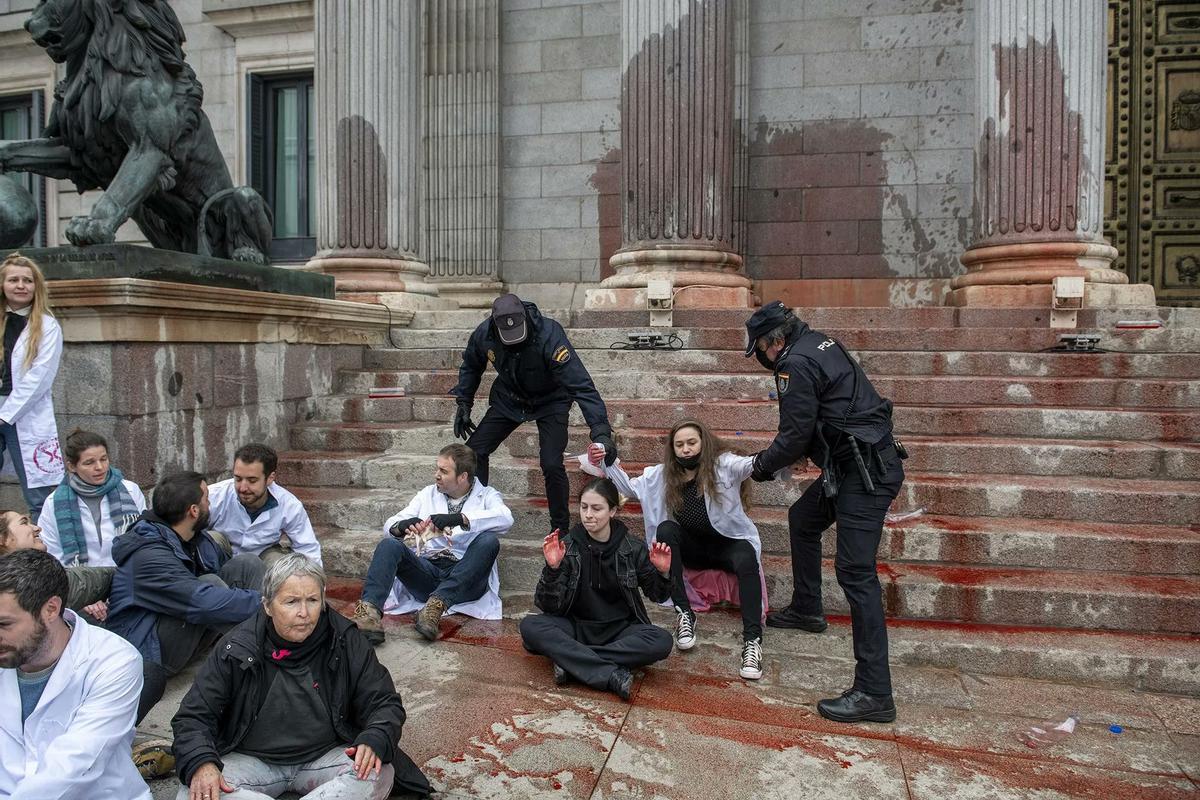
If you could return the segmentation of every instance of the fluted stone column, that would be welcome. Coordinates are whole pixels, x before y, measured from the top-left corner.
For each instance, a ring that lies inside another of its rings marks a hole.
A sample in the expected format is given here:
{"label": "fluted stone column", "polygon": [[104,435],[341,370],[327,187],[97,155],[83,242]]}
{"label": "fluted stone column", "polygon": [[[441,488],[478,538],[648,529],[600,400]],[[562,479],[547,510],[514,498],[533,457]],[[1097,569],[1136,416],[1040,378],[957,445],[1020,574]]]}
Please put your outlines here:
{"label": "fluted stone column", "polygon": [[746,9],[745,0],[622,0],[623,72],[621,98],[623,245],[609,260],[616,274],[602,281],[600,289],[587,292],[587,307],[645,308],[645,288],[649,280],[664,276],[674,283],[676,307],[749,307],[752,303],[751,284],[743,269],[743,226],[740,206],[746,168],[740,103],[746,78]]}
{"label": "fluted stone column", "polygon": [[949,305],[1016,306],[1049,306],[1052,294],[1051,284],[1055,276],[1083,276],[1087,283],[1086,305],[1147,305],[1155,304],[1151,287],[1127,286],[1128,276],[1109,267],[1118,252],[1103,238],[1103,203],[1106,67],[1106,0],[980,0],[976,7],[976,122],[978,129],[974,183],[975,242],[960,259],[969,272],[953,279]]}
{"label": "fluted stone column", "polygon": [[454,305],[438,298],[437,286],[425,281],[430,269],[421,254],[422,232],[422,0],[315,0],[317,195],[317,252],[309,266],[336,276],[338,297],[383,303],[400,309],[441,308]]}

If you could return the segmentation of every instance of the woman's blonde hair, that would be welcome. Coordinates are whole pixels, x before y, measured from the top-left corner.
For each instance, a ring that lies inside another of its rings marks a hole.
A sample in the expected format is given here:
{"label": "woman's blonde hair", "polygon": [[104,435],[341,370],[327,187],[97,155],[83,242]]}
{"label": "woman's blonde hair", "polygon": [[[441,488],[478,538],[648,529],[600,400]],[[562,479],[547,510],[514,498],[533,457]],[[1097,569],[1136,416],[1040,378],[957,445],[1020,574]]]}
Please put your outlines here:
{"label": "woman's blonde hair", "polygon": [[[702,497],[707,496],[720,500],[716,490],[716,464],[721,454],[730,450],[729,446],[707,428],[702,422],[692,419],[677,421],[671,429],[666,441],[663,459],[664,489],[666,507],[673,514],[678,514],[682,505],[683,486],[687,483],[685,470],[676,463],[673,443],[676,433],[685,428],[693,428],[698,431],[701,443],[700,461],[695,477],[697,494]],[[749,485],[745,480],[739,489],[739,497],[744,508],[749,502]]]}
{"label": "woman's blonde hair", "polygon": [[[6,257],[0,265],[0,287],[6,278],[7,270],[10,266],[26,267],[30,269],[34,279],[34,294],[27,325],[29,335],[24,360],[25,369],[30,368],[38,353],[41,341],[44,316],[52,315],[49,308],[47,284],[44,276],[37,263],[15,251]],[[2,341],[7,323],[7,313],[0,320],[0,341]],[[4,291],[0,288],[0,294]]]}

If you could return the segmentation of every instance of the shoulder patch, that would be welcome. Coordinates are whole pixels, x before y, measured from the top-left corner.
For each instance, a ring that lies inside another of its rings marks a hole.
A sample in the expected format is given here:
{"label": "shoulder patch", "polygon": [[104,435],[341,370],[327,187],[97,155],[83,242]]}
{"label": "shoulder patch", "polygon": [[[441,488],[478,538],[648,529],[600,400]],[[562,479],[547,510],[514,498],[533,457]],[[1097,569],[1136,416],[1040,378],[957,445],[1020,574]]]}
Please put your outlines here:
{"label": "shoulder patch", "polygon": [[790,381],[790,377],[789,373],[779,372],[776,375],[776,382],[778,395],[782,397],[787,392]]}
{"label": "shoulder patch", "polygon": [[487,351],[487,360],[492,363],[496,362],[495,361],[495,352],[492,348]]}
{"label": "shoulder patch", "polygon": [[553,360],[557,363],[565,363],[570,359],[571,355],[569,348],[565,346],[561,346],[553,353]]}

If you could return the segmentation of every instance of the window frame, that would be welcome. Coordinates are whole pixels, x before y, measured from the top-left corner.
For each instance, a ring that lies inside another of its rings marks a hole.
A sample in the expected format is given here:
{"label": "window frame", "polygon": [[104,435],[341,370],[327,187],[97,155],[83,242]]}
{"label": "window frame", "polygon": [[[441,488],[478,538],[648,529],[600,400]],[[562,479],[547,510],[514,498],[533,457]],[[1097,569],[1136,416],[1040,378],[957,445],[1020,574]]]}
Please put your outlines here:
{"label": "window frame", "polygon": [[313,70],[247,74],[248,116],[247,120],[248,162],[251,185],[261,194],[273,213],[275,208],[275,182],[277,166],[277,152],[275,148],[275,135],[279,126],[275,111],[275,97],[279,90],[297,88],[297,118],[300,128],[298,139],[298,202],[301,209],[301,228],[306,235],[294,237],[273,237],[269,254],[273,262],[306,262],[316,253],[316,233],[309,227],[310,203],[315,203],[315,197],[309,197],[309,137],[316,129],[309,131],[309,92],[315,93],[315,76]]}
{"label": "window frame", "polygon": [[[37,138],[42,135],[45,125],[45,95],[43,90],[37,89],[23,92],[0,94],[0,112],[11,110],[21,111],[26,114],[27,139]],[[47,180],[44,176],[30,172],[26,172],[30,179],[30,185],[26,186],[33,196],[38,209],[38,223],[29,242],[21,246],[30,247],[48,247],[47,218]]]}

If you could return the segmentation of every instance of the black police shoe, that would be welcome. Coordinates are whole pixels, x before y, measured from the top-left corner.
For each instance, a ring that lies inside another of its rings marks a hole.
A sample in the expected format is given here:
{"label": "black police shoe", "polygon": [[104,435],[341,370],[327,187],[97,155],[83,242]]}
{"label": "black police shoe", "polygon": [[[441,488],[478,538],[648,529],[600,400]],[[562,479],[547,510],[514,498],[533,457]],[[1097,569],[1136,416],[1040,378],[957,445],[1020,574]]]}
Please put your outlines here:
{"label": "black police shoe", "polygon": [[823,616],[817,616],[801,614],[794,607],[789,605],[781,610],[769,613],[766,618],[766,626],[789,629],[798,629],[813,633],[821,633],[827,629],[827,622]]}
{"label": "black police shoe", "polygon": [[626,668],[618,666],[611,675],[608,682],[608,688],[622,699],[628,701],[631,699],[634,677],[631,671]]}
{"label": "black police shoe", "polygon": [[853,688],[842,694],[839,698],[825,699],[818,702],[817,707],[821,716],[837,722],[851,723],[864,721],[877,722],[893,722],[896,717],[896,708],[891,694],[883,696],[870,695]]}

